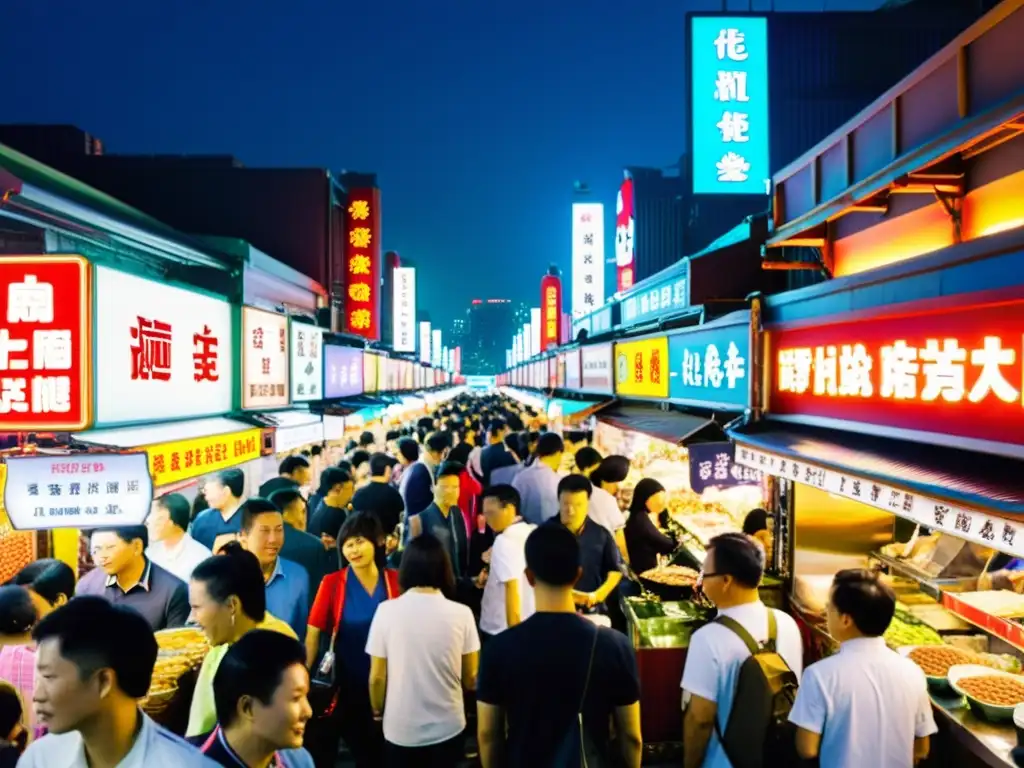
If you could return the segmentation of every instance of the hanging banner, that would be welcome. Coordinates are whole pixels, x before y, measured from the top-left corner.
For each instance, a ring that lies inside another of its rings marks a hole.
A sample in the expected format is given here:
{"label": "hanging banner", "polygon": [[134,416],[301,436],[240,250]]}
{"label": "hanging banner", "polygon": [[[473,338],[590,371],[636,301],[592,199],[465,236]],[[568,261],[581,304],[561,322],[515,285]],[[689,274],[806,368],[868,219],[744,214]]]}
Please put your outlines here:
{"label": "hanging banner", "polygon": [[375,341],[380,339],[380,294],[381,272],[380,231],[380,190],[375,188],[349,190],[346,227],[345,332]]}
{"label": "hanging banner", "polygon": [[362,356],[363,368],[363,391],[369,393],[377,392],[381,387],[382,383],[380,379],[380,356],[370,353],[364,352]]}
{"label": "hanging banner", "polygon": [[292,321],[291,326],[291,398],[293,402],[305,402],[323,399],[323,391],[322,386],[324,373],[323,346],[323,330],[316,326]]}
{"label": "hanging banner", "polygon": [[540,351],[545,351],[559,346],[560,342],[562,297],[561,292],[561,280],[555,275],[546,275],[541,281],[541,294],[542,298]]}
{"label": "hanging banner", "polygon": [[750,326],[748,322],[721,327],[698,328],[669,336],[669,359],[671,366],[669,393],[671,399],[695,405],[725,406],[743,410],[749,403],[748,356],[749,352]]}
{"label": "hanging banner", "polygon": [[289,363],[288,320],[286,316],[249,307],[242,307],[242,408],[263,408],[283,406],[289,404]]}
{"label": "hanging banner", "polygon": [[430,321],[421,321],[419,324],[419,359],[422,364],[430,364],[432,359],[432,333]]}
{"label": "hanging banner", "polygon": [[149,470],[155,486],[160,487],[232,467],[261,458],[262,432],[258,428],[236,432],[145,446],[144,450],[148,456]]}
{"label": "hanging banner", "polygon": [[734,444],[730,442],[696,443],[687,447],[691,490],[697,494],[702,494],[706,490],[713,488],[720,490],[734,487],[750,485],[760,485],[765,477],[761,471],[734,462]]}
{"label": "hanging banner", "polygon": [[397,352],[415,352],[416,342],[416,270],[412,267],[399,267],[394,269],[393,316],[393,349]]}
{"label": "hanging banner", "polygon": [[572,316],[577,317],[587,314],[604,303],[604,255],[605,251],[604,230],[604,206],[600,203],[572,203],[572,270],[571,274],[572,296]]}
{"label": "hanging banner", "polygon": [[669,386],[668,365],[668,338],[664,336],[625,342],[615,343],[615,394],[622,395],[655,398],[667,398]]}
{"label": "hanging banner", "polygon": [[73,431],[87,428],[92,422],[92,350],[90,344],[92,299],[89,262],[81,256],[27,256],[5,255],[0,260],[0,291],[6,300],[6,317],[0,325],[0,431]]}
{"label": "hanging banner", "polygon": [[582,346],[580,350],[582,376],[580,391],[598,394],[611,395],[614,390],[613,359],[613,348],[611,343],[603,343],[601,344]]}
{"label": "hanging banner", "polygon": [[324,385],[324,398],[331,399],[360,395],[364,390],[363,381],[363,354],[360,349],[329,344],[324,347],[325,380]]}
{"label": "hanging banner", "polygon": [[629,290],[635,284],[635,243],[634,239],[635,229],[633,181],[627,174],[618,191],[616,206],[616,238],[615,243],[617,292],[623,292]]}

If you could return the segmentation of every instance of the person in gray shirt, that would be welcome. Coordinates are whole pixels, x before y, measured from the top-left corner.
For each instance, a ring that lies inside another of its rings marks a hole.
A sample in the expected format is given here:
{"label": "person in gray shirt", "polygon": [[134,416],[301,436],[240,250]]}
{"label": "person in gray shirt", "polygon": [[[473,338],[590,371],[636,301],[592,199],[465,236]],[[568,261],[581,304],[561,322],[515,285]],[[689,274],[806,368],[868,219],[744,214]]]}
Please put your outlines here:
{"label": "person in gray shirt", "polygon": [[144,553],[148,544],[148,532],[145,525],[95,529],[90,539],[92,557],[97,567],[78,582],[75,595],[92,595],[102,597],[115,605],[129,606],[139,612],[149,623],[153,631],[184,626],[190,614],[187,585],[182,581],[147,558]]}

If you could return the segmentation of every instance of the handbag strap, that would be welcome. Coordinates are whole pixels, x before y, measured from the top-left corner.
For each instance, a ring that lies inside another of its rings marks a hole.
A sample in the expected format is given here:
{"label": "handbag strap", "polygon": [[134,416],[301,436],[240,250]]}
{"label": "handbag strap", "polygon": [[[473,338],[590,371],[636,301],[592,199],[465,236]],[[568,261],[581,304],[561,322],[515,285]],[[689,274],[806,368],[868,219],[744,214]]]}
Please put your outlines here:
{"label": "handbag strap", "polygon": [[331,642],[328,648],[331,652],[335,647],[337,638],[340,627],[345,596],[345,591],[350,570],[350,566],[347,566],[339,572],[334,603],[336,610],[336,614],[334,618],[334,627],[332,633]]}
{"label": "handbag strap", "polygon": [[588,620],[584,620],[592,624],[594,630],[591,649],[588,663],[583,691],[578,709],[578,714],[581,718],[584,707],[587,693],[589,689],[589,684],[592,674],[593,665],[596,652],[596,648],[599,632],[599,628]]}

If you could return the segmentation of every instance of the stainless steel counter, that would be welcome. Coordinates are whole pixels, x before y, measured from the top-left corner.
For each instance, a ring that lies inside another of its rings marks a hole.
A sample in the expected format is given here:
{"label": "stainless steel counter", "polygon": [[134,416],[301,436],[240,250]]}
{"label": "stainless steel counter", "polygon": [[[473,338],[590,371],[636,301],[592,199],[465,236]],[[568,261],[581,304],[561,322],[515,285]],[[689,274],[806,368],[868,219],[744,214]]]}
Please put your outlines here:
{"label": "stainless steel counter", "polygon": [[979,764],[996,768],[1017,768],[1010,754],[1017,742],[1016,732],[1012,722],[994,723],[975,715],[963,699],[954,695],[939,696],[932,692],[931,696],[937,724],[941,732],[944,724],[949,737],[978,760]]}

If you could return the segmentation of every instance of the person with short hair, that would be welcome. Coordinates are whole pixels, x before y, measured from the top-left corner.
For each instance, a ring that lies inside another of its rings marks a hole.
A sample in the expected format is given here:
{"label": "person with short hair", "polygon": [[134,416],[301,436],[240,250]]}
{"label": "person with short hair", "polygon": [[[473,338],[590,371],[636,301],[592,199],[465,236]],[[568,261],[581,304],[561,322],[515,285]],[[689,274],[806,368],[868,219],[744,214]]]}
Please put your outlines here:
{"label": "person with short hair", "polygon": [[212,555],[212,550],[197,541],[187,532],[191,514],[190,503],[181,493],[171,493],[153,500],[150,513],[146,520],[149,537],[149,543],[145,554],[155,563],[187,583],[195,566]]}
{"label": "person with short hair", "polygon": [[520,494],[522,501],[521,512],[523,519],[532,524],[539,525],[558,516],[559,508],[558,490],[560,477],[559,473],[564,449],[563,440],[556,433],[546,433],[538,438],[534,461],[515,477],[512,484]]}
{"label": "person with short hair", "polygon": [[[729,722],[740,667],[751,656],[748,646],[736,631],[717,620],[698,629],[691,638],[681,682],[684,716],[684,768],[731,768],[717,733],[725,733]],[[709,541],[699,585],[717,608],[719,617],[726,617],[740,626],[755,643],[764,644],[770,638],[770,615],[776,628],[775,648],[799,681],[802,669],[803,649],[801,635],[793,618],[782,612],[765,606],[758,593],[764,570],[764,554],[760,545],[744,534],[737,532],[718,535]]]}
{"label": "person with short hair", "polygon": [[68,602],[75,592],[76,577],[74,571],[66,562],[53,558],[43,558],[30,563],[20,570],[11,581],[15,584],[26,587],[29,591],[40,619]]}
{"label": "person with short hair", "polygon": [[230,647],[220,664],[213,682],[217,719],[217,726],[212,732],[192,740],[206,757],[227,768],[271,766],[275,768],[314,768],[313,758],[303,746],[303,735],[313,713],[308,700],[310,681],[305,665],[302,645],[292,638],[270,631],[257,629],[249,632]]}
{"label": "person with short hair", "polygon": [[327,551],[336,550],[336,540],[337,534],[350,510],[355,488],[351,473],[339,466],[326,468],[321,475],[319,491],[321,499],[318,506],[309,520],[307,529],[311,534],[319,537]]}
{"label": "person with short hair", "polygon": [[420,449],[419,443],[407,434],[403,434],[398,440],[396,444],[396,457],[399,463],[394,469],[392,473],[391,483],[396,489],[400,489],[402,485],[402,479],[406,471],[419,459]]}
{"label": "person with short hair", "polygon": [[284,458],[279,465],[279,475],[263,483],[258,490],[258,496],[265,498],[269,497],[274,491],[290,487],[303,488],[307,487],[312,477],[312,470],[309,460],[303,455],[291,455]]}
{"label": "person with short hair", "polygon": [[433,432],[427,437],[418,461],[409,467],[403,474],[400,490],[403,497],[407,520],[427,508],[433,501],[435,477],[439,467],[446,457],[450,446],[448,434],[440,432]]}
{"label": "person with short hair", "polygon": [[272,614],[288,623],[301,641],[305,636],[308,614],[311,603],[309,596],[309,577],[307,571],[299,564],[281,557],[280,552],[284,542],[284,522],[282,512],[268,500],[259,497],[249,499],[241,506],[242,522],[241,541],[247,550],[255,555],[259,560],[265,582],[267,608]]}
{"label": "person with short hair", "polygon": [[353,470],[353,476],[357,490],[364,487],[370,476],[370,451],[361,448],[351,453],[350,458]]}
{"label": "person with short hair", "polygon": [[365,651],[371,656],[369,692],[374,715],[382,718],[385,743],[385,764],[391,768],[430,766],[437,768],[455,768],[463,754],[466,721],[462,690],[475,690],[480,643],[471,609],[450,599],[456,582],[445,547],[433,535],[425,534],[412,539],[404,552],[399,577],[403,593],[398,598],[379,604],[371,625]]}
{"label": "person with short hair", "polygon": [[190,534],[194,539],[214,552],[219,548],[218,544],[226,537],[235,537],[240,529],[241,520],[237,512],[242,503],[245,483],[245,475],[240,469],[233,468],[222,471],[213,476],[207,478],[203,487],[203,495],[209,507],[195,516],[190,529]]}
{"label": "person with short hair", "polygon": [[376,516],[385,535],[390,536],[395,532],[401,520],[405,507],[401,493],[390,484],[392,471],[397,461],[386,453],[375,453],[369,457],[369,470],[370,476],[368,484],[357,490],[352,500],[353,509],[357,511],[366,511]]}
{"label": "person with short hair", "polygon": [[265,586],[259,561],[254,554],[243,549],[239,542],[230,542],[223,546],[223,553],[209,558],[194,569],[189,588],[190,602],[195,620],[206,637],[210,648],[203,660],[193,692],[186,735],[195,736],[209,732],[217,724],[213,687],[215,674],[230,645],[254,628],[267,629],[296,638],[295,632],[288,624],[267,611]]}
{"label": "person with short hair", "polygon": [[522,449],[519,443],[519,434],[510,432],[504,436],[504,442],[507,453],[511,456],[513,461],[505,466],[495,468],[491,473],[491,485],[511,485],[518,474],[525,469],[525,465],[521,462]]}
{"label": "person with short hair", "polygon": [[601,463],[603,458],[598,450],[590,446],[584,446],[576,451],[574,455],[574,463],[577,472],[590,479],[592,472],[598,468]]}
{"label": "person with short hair", "polygon": [[[505,438],[509,431],[509,423],[500,416],[494,416],[488,424],[488,445],[480,450],[478,462],[479,466],[479,480],[485,489],[495,482],[491,474],[496,470],[505,467],[512,466],[515,462],[515,458],[506,450]],[[475,454],[471,453],[470,462],[476,461]]]}
{"label": "person with short hair", "polygon": [[148,693],[158,652],[157,642],[147,621],[136,611],[88,594],[71,600],[38,623],[32,633],[37,645],[37,683],[33,698],[36,714],[49,733],[28,746],[17,768],[86,768],[90,766],[172,766],[210,768],[217,766],[188,743],[162,728],[139,710],[138,701]]}
{"label": "person with short hair", "polygon": [[613,764],[608,722],[615,720],[619,754],[627,767],[639,768],[642,745],[640,729],[639,680],[634,653],[626,636],[612,630],[598,627],[577,616],[573,590],[581,574],[579,541],[565,526],[547,525],[533,531],[525,542],[526,576],[534,591],[537,611],[530,617],[492,638],[483,649],[477,695],[478,740],[483,768],[507,766],[552,766],[580,768],[579,714],[582,710],[583,728],[609,764]]}
{"label": "person with short hair", "polygon": [[[627,520],[620,508],[617,496],[621,483],[625,481],[630,469],[630,463],[627,457],[619,455],[612,455],[600,460],[597,466],[590,467],[589,471],[581,473],[589,478],[593,486],[588,515],[612,534],[623,560],[630,562],[626,545],[625,531]],[[581,449],[580,453],[588,449]]]}
{"label": "person with short hair", "polygon": [[285,560],[297,563],[305,569],[309,578],[309,593],[311,602],[325,575],[336,571],[338,567],[337,552],[325,549],[322,540],[306,531],[307,519],[307,503],[298,489],[292,488],[275,491],[268,500],[281,511],[284,522],[284,540],[279,556]]}
{"label": "person with short hair", "polygon": [[410,540],[424,533],[432,535],[440,541],[445,548],[452,566],[458,588],[458,599],[468,604],[473,591],[482,589],[486,579],[486,571],[482,572],[480,577],[474,579],[469,572],[470,543],[458,501],[461,490],[461,477],[465,467],[453,462],[446,462],[440,466],[434,489],[434,501],[420,513],[409,518],[408,525]]}
{"label": "person with short hair", "polygon": [[184,626],[189,616],[188,594],[186,583],[152,561],[145,555],[149,533],[144,525],[94,529],[90,537],[92,557],[97,566],[77,583],[76,595],[93,595],[102,597],[115,604],[126,605],[136,610],[145,617],[154,631]]}
{"label": "person with short hair", "polygon": [[375,436],[372,432],[367,430],[361,434],[358,442],[359,448],[365,450],[368,454],[373,452],[375,449]]}
{"label": "person with short hair", "polygon": [[28,722],[28,709],[24,699],[17,689],[4,678],[0,677],[0,768],[16,768],[19,761],[30,740],[30,726]]}
{"label": "person with short hair", "polygon": [[484,641],[510,627],[517,625],[530,616],[534,610],[533,590],[526,578],[525,543],[529,535],[537,527],[523,521],[519,513],[520,501],[518,492],[510,485],[494,485],[484,491],[482,497],[483,513],[488,526],[495,534],[489,565],[489,573],[484,589],[481,606],[480,629]]}
{"label": "person with short hair", "polygon": [[924,672],[913,662],[888,648],[883,638],[895,612],[896,596],[877,572],[861,569],[846,569],[835,574],[826,610],[829,635],[841,644],[839,652],[806,668],[789,720],[797,726],[796,745],[800,758],[819,761],[822,766],[884,766],[888,768],[911,768],[929,755],[929,737],[937,731]]}

